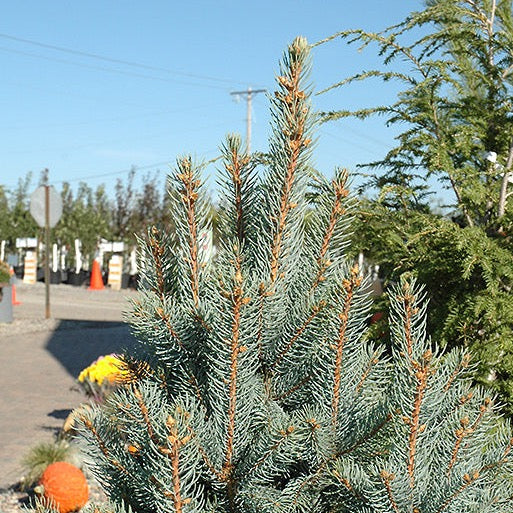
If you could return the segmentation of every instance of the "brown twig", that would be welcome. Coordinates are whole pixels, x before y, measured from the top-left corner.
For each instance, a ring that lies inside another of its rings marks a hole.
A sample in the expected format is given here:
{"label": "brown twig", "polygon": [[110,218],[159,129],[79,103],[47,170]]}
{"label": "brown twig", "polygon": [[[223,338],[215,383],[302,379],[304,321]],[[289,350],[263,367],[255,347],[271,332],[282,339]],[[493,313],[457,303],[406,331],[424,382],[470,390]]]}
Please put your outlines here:
{"label": "brown twig", "polygon": [[397,503],[394,499],[391,486],[391,482],[395,479],[395,475],[385,470],[380,471],[380,476],[384,484],[390,503],[392,507],[396,513],[400,513]]}
{"label": "brown twig", "polygon": [[415,479],[414,475],[415,467],[415,458],[418,436],[425,428],[425,426],[420,426],[420,416],[421,408],[427,386],[428,379],[432,372],[430,364],[432,356],[432,352],[428,350],[423,356],[422,363],[412,361],[413,368],[416,381],[416,387],[413,410],[411,416],[408,420],[410,427],[408,442],[408,471],[410,478],[410,487],[414,489]]}
{"label": "brown twig", "polygon": [[366,441],[370,439],[378,433],[392,418],[392,414],[387,414],[384,420],[372,429],[370,433],[369,433],[364,437],[358,440],[354,445],[349,448],[339,452],[334,456],[335,458],[352,452],[360,446]]}
{"label": "brown twig", "polygon": [[502,465],[508,461],[508,457],[513,448],[513,438],[510,438],[510,439],[505,449],[502,457],[499,461],[486,465],[485,466],[481,468],[481,473],[491,469],[494,468],[498,467]]}
{"label": "brown twig", "polygon": [[90,431],[96,440],[98,446],[103,454],[110,464],[127,476],[131,477],[130,472],[118,461],[110,456],[110,454],[104,442],[99,435],[96,429],[90,420],[86,417],[82,415],[80,419],[84,424],[86,428]]}
{"label": "brown twig", "polygon": [[299,158],[302,150],[312,142],[305,137],[305,132],[308,109],[304,103],[305,92],[299,89],[300,78],[303,70],[301,59],[291,59],[289,66],[290,78],[280,76],[276,77],[284,92],[276,92],[276,98],[283,104],[284,109],[295,114],[287,117],[288,126],[285,131],[290,152],[281,193],[280,207],[277,219],[277,228],[274,235],[271,249],[270,274],[270,284],[274,284],[279,274],[279,262],[283,238],[285,233],[287,217],[291,209],[295,208],[295,204],[291,203],[290,198],[294,182]]}
{"label": "brown twig", "polygon": [[336,425],[340,396],[341,376],[343,351],[346,338],[346,332],[355,288],[361,284],[362,279],[359,273],[359,269],[356,264],[351,270],[350,279],[344,279],[342,285],[345,292],[345,296],[343,309],[339,314],[340,323],[339,327],[337,340],[335,346],[336,351],[334,375],[334,379],[332,405],[332,422]]}
{"label": "brown twig", "polygon": [[179,347],[182,349],[184,348],[183,342],[181,340],[178,334],[174,329],[170,321],[170,317],[164,311],[163,307],[159,307],[155,310],[157,314],[160,318],[164,322],[169,333],[176,341]]}
{"label": "brown twig", "polygon": [[169,434],[167,438],[170,448],[164,447],[159,447],[159,451],[169,457],[171,461],[173,491],[171,496],[175,510],[175,513],[182,513],[184,504],[187,504],[187,499],[182,499],[181,494],[180,467],[179,452],[182,446],[188,442],[189,438],[187,437],[180,439],[179,436],[176,419],[169,415],[166,421],[166,425],[169,431]]}
{"label": "brown twig", "polygon": [[313,378],[313,374],[309,373],[311,374],[309,374],[303,378],[293,386],[278,396],[274,397],[274,400],[279,401],[281,401],[292,394],[296,391],[298,390],[307,383]]}
{"label": "brown twig", "polygon": [[326,301],[320,301],[319,304],[313,306],[310,314],[300,327],[298,328],[293,336],[286,345],[280,353],[270,368],[271,370],[278,366],[284,357],[287,353],[301,336],[305,331],[311,323],[326,306],[327,305]]}
{"label": "brown twig", "polygon": [[470,355],[471,354],[467,353],[463,356],[463,358],[449,378],[448,381],[444,387],[444,392],[447,392],[458,375],[464,368],[467,368],[470,362]]}
{"label": "brown twig", "polygon": [[252,473],[268,459],[287,439],[288,436],[294,431],[293,426],[290,426],[285,430],[280,431],[281,438],[260,458],[247,472],[248,475]]}
{"label": "brown twig", "polygon": [[412,317],[419,311],[411,305],[415,299],[413,295],[409,293],[407,288],[405,288],[405,292],[401,299],[402,299],[405,309],[405,320],[404,331],[406,342],[407,354],[411,359],[413,352],[413,342],[411,330],[411,325]]}
{"label": "brown twig", "polygon": [[348,189],[344,188],[347,182],[347,173],[344,173],[340,181],[333,180],[332,184],[335,195],[329,221],[323,239],[320,252],[317,261],[319,268],[317,275],[311,289],[312,291],[316,289],[319,284],[324,280],[324,273],[331,263],[330,261],[325,258],[338,221],[345,212],[343,205],[343,200],[349,193]]}
{"label": "brown twig", "polygon": [[460,428],[456,429],[455,432],[456,441],[453,449],[450,462],[447,471],[447,475],[450,475],[452,469],[456,461],[462,443],[465,437],[467,437],[473,434],[479,425],[488,409],[489,409],[492,401],[487,397],[484,402],[480,407],[480,411],[473,424],[469,426],[470,421],[469,421],[468,417],[463,417],[460,421]]}
{"label": "brown twig", "polygon": [[169,316],[164,312],[165,300],[165,286],[162,257],[163,259],[164,249],[159,240],[160,236],[159,230],[154,225],[151,229],[151,234],[149,239],[149,243],[155,265],[157,281],[157,286],[155,291],[159,298],[160,299],[161,307],[157,308],[156,311],[157,315],[163,320],[171,336],[175,339],[179,346],[183,349],[183,343],[171,324]]}
{"label": "brown twig", "polygon": [[160,442],[156,436],[153,427],[149,418],[149,414],[148,409],[143,399],[141,391],[138,387],[134,386],[133,389],[133,393],[137,401],[140,410],[143,416],[144,423],[145,423],[148,434],[153,443],[159,446]]}
{"label": "brown twig", "polygon": [[222,474],[227,481],[232,471],[232,464],[234,441],[235,421],[237,398],[238,356],[243,349],[239,344],[241,312],[243,306],[249,302],[251,298],[244,298],[242,286],[243,281],[241,269],[241,259],[239,254],[234,258],[235,270],[235,283],[232,294],[233,312],[231,346],[231,362],[230,367],[229,390],[228,424],[227,431],[226,451]]}
{"label": "brown twig", "polygon": [[355,489],[350,483],[348,479],[340,475],[338,471],[334,471],[333,474],[343,486],[345,486],[348,491],[350,492],[361,501],[365,502],[365,500]]}
{"label": "brown twig", "polygon": [[187,220],[189,228],[189,256],[187,260],[190,266],[190,273],[191,290],[196,309],[199,304],[199,271],[200,265],[198,255],[198,234],[195,205],[198,198],[198,190],[201,183],[199,180],[195,180],[190,158],[184,158],[179,161],[179,167],[181,172],[176,175],[177,179],[183,184],[183,188],[180,193],[187,212]]}
{"label": "brown twig", "polygon": [[464,484],[459,487],[442,505],[437,511],[436,513],[442,513],[453,500],[467,488],[471,485],[479,478],[480,474],[477,470],[472,475],[466,474],[463,476]]}
{"label": "brown twig", "polygon": [[[391,414],[388,414],[384,421],[377,426],[365,437],[360,440],[349,449],[334,454],[329,458],[323,461],[318,467],[313,475],[312,475],[302,483],[296,493],[296,497],[294,502],[296,503],[300,493],[303,488],[313,481],[318,478],[321,473],[327,466],[331,462],[342,455],[350,453],[358,447],[368,439],[375,435],[378,432],[391,420],[392,416]],[[356,491],[352,490],[358,498],[363,499]],[[317,429],[318,425],[316,423],[315,419],[311,419],[315,422],[311,423],[315,425]],[[337,476],[338,480],[341,478]]]}
{"label": "brown twig", "polygon": [[194,440],[199,453],[202,457],[205,464],[210,471],[218,480],[222,481],[223,477],[221,473],[216,470],[207,453],[205,449],[201,445],[196,434],[191,426],[187,426],[187,430],[188,430],[190,434],[192,439]]}
{"label": "brown twig", "polygon": [[244,225],[243,220],[242,193],[243,181],[241,176],[241,172],[244,167],[248,165],[250,159],[247,154],[239,155],[237,148],[235,147],[231,149],[230,158],[230,162],[225,165],[226,170],[230,174],[234,188],[236,220],[236,230],[237,238],[240,245],[244,240]]}
{"label": "brown twig", "polygon": [[369,361],[365,370],[357,386],[356,387],[355,392],[358,394],[363,386],[367,378],[370,374],[374,365],[376,365],[379,361],[378,357],[377,356],[377,352],[375,352],[373,356]]}
{"label": "brown twig", "polygon": [[151,230],[151,234],[149,240],[150,247],[155,265],[155,269],[157,278],[157,287],[156,291],[160,298],[163,303],[165,297],[165,293],[164,280],[162,259],[164,251],[164,247],[160,244],[159,239],[160,234],[156,226],[152,226]]}

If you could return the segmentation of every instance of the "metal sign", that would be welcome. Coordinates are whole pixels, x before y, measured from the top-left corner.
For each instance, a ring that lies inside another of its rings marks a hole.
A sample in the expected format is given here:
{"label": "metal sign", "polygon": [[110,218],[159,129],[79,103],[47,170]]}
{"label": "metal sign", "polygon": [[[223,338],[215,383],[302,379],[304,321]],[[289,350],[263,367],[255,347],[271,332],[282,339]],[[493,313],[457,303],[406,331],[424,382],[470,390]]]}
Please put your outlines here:
{"label": "metal sign", "polygon": [[[30,204],[30,213],[40,227],[45,227],[45,192],[46,186],[40,186],[34,192],[31,197]],[[49,212],[49,227],[52,228],[58,223],[62,215],[62,201],[61,197],[54,188],[53,186],[48,186]]]}
{"label": "metal sign", "polygon": [[102,239],[102,240],[99,246],[99,250],[105,252],[110,252],[114,253],[123,252],[125,248],[124,246],[124,242],[114,242],[106,241]]}
{"label": "metal sign", "polygon": [[37,246],[37,238],[33,237],[35,238],[16,238],[15,244],[16,248],[36,248]]}

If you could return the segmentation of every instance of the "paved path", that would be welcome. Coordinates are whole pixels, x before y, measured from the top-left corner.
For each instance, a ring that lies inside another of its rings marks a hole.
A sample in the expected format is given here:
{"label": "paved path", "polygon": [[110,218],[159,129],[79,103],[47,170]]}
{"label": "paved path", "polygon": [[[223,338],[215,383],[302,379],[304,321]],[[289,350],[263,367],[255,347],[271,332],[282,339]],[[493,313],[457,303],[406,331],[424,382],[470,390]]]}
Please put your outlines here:
{"label": "paved path", "polygon": [[101,355],[118,351],[132,342],[127,326],[121,323],[122,313],[128,306],[125,296],[134,296],[134,292],[93,291],[62,285],[52,287],[52,321],[44,321],[44,287],[40,284],[31,287],[22,285],[17,287],[17,297],[23,304],[14,308],[15,321],[10,325],[1,325],[0,333],[0,490],[17,482],[21,474],[20,460],[29,448],[39,441],[51,440],[70,410],[82,402],[85,396],[73,389],[78,372]]}

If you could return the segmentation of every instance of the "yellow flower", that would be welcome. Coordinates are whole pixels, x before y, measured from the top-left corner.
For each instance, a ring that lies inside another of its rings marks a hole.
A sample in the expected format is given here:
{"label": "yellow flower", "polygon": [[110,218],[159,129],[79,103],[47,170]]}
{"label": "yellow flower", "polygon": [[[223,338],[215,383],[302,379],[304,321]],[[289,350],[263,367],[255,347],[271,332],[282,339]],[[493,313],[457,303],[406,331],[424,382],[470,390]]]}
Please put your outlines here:
{"label": "yellow flower", "polygon": [[99,358],[79,374],[78,381],[83,382],[87,380],[94,382],[100,385],[106,380],[110,383],[114,383],[121,380],[130,373],[125,367],[124,363],[117,356],[110,354]]}

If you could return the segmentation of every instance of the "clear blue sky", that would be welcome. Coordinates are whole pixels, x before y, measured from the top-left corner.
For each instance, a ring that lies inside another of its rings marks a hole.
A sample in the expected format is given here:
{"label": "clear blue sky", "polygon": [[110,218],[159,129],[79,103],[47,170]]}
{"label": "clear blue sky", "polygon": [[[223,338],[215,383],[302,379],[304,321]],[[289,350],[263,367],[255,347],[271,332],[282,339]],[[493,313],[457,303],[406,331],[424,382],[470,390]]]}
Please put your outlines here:
{"label": "clear blue sky", "polygon": [[[171,1],[125,2],[109,0],[65,1],[28,0],[4,2],[0,22],[1,111],[0,122],[0,184],[11,188],[30,170],[37,182],[41,168],[50,168],[50,181],[60,190],[63,179],[71,182],[75,189],[81,178],[94,187],[104,182],[110,190],[116,179],[132,166],[139,168],[138,175],[157,168],[164,176],[177,155],[191,153],[207,160],[214,157],[220,142],[229,131],[245,134],[246,101],[236,102],[230,92],[250,87],[274,90],[274,78],[283,49],[297,35],[305,35],[311,43],[348,28],[382,29],[403,19],[409,11],[420,8],[420,0],[368,0],[359,3],[340,0],[262,0],[257,2],[213,1]],[[379,121],[363,123],[355,120],[323,126],[315,157],[317,167],[329,175],[337,165],[354,169],[356,164],[381,157],[392,142],[393,133]],[[335,41],[314,49],[313,83],[318,90],[352,73],[377,66],[374,51],[357,52],[357,48]],[[320,110],[380,104],[393,98],[392,91],[373,83],[316,97],[313,105]],[[267,99],[259,94],[253,103],[253,150],[266,150],[269,122]],[[93,59],[87,52],[113,60]],[[73,52],[58,51],[57,46]]]}

